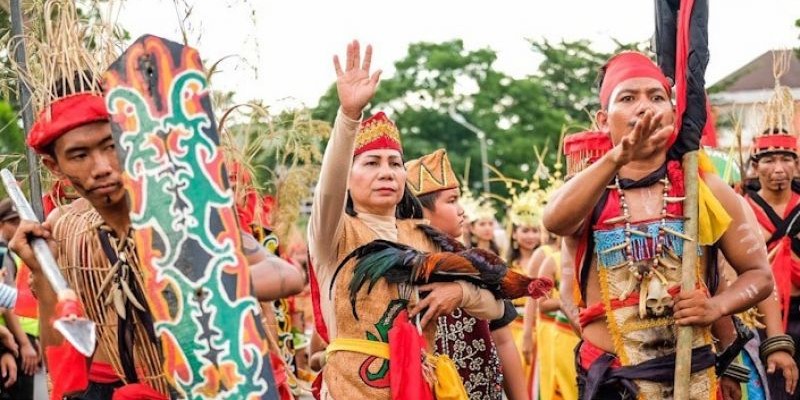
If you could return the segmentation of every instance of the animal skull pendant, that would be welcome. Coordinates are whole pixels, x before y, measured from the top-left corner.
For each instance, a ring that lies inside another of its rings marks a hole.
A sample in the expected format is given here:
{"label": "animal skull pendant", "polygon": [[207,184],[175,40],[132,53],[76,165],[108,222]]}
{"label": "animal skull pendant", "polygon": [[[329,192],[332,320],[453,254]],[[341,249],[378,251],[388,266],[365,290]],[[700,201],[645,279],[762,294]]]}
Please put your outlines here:
{"label": "animal skull pendant", "polygon": [[[662,317],[671,313],[673,305],[673,297],[668,293],[667,289],[660,279],[652,276],[647,286],[647,293],[645,303],[646,314],[650,317]],[[640,317],[645,318],[641,314]]]}

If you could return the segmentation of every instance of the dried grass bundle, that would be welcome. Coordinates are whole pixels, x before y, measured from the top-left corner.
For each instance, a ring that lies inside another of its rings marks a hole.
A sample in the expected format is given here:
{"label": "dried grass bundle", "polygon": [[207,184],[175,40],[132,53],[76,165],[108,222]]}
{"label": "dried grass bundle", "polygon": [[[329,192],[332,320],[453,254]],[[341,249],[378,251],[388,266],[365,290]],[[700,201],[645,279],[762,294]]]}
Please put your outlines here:
{"label": "dried grass bundle", "polygon": [[[25,107],[30,106],[35,118],[63,93],[88,92],[103,94],[97,80],[105,69],[119,54],[125,33],[118,27],[110,22],[118,10],[118,1],[104,1],[101,9],[98,0],[33,0],[23,2],[24,33],[21,40],[12,40],[10,32],[0,38],[0,51],[8,55],[9,70],[0,75],[0,97],[20,99],[18,85],[24,85],[29,89],[31,96],[28,104],[21,104],[19,112]],[[11,55],[23,42],[26,47],[26,65],[23,69]],[[39,168],[44,193],[56,181],[44,168]],[[8,164],[21,179],[27,174],[25,163],[15,162]],[[107,11],[107,15],[103,18],[101,10]]]}
{"label": "dried grass bundle", "polygon": [[[269,217],[272,230],[281,239],[288,238],[300,214],[302,200],[309,197],[312,185],[318,176],[322,157],[320,145],[330,131],[330,124],[312,119],[309,110],[305,109],[287,111],[275,116],[270,115],[267,108],[257,103],[249,103],[235,106],[225,112],[220,120],[221,143],[228,165],[237,164],[241,171],[246,171],[249,179],[243,174],[236,174],[236,182],[232,182],[237,200],[242,198],[252,189],[261,194],[272,193],[276,200],[276,205]],[[251,111],[236,123],[233,114],[247,109]],[[261,203],[256,205],[256,220],[260,219]],[[260,194],[258,203],[264,198]]]}
{"label": "dried grass bundle", "polygon": [[[59,93],[92,92],[103,94],[97,80],[108,65],[117,57],[121,49],[121,34],[113,25],[98,17],[95,1],[78,3],[70,0],[31,1],[25,12],[28,17],[25,33],[23,37],[27,52],[27,67],[24,71],[17,63],[11,62],[18,77],[30,90],[34,113],[39,113],[59,97]],[[108,8],[110,15],[115,6],[109,3]],[[9,52],[13,52],[15,48],[9,48]]]}
{"label": "dried grass bundle", "polygon": [[789,71],[792,54],[792,50],[783,50],[779,51],[773,51],[773,75],[775,79],[775,85],[773,95],[765,106],[763,129],[771,131],[775,133],[786,132],[797,135],[797,132],[793,132],[794,110],[794,100],[789,88],[780,84],[780,78]]}

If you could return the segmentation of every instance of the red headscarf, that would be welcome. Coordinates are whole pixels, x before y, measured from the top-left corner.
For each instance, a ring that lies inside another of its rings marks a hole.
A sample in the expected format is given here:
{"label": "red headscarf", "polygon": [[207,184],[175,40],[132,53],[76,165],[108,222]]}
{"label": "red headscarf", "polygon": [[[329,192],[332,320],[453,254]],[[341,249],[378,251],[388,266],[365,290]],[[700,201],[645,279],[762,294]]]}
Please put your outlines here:
{"label": "red headscarf", "polygon": [[109,114],[103,97],[89,92],[82,92],[57,99],[52,104],[41,111],[27,138],[27,144],[39,154],[44,153],[44,148],[70,130],[90,123],[109,120]]}
{"label": "red headscarf", "polygon": [[629,79],[638,78],[653,78],[660,82],[667,93],[667,95],[671,95],[671,87],[667,79],[661,70],[655,63],[642,53],[629,51],[619,53],[611,58],[605,65],[605,73],[600,91],[600,101],[603,108],[607,108],[612,93],[619,84]]}

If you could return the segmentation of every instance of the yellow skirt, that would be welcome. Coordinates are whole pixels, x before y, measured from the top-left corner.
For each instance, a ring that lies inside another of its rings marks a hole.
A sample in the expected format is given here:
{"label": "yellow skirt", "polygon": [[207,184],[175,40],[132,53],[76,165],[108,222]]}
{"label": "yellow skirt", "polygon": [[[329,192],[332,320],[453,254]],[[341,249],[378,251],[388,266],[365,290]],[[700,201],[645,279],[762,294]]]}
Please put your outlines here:
{"label": "yellow skirt", "polygon": [[540,315],[537,322],[537,362],[539,374],[538,379],[538,392],[540,400],[577,400],[578,396],[577,381],[577,373],[575,363],[574,351],[580,339],[574,332],[568,322],[562,316]]}

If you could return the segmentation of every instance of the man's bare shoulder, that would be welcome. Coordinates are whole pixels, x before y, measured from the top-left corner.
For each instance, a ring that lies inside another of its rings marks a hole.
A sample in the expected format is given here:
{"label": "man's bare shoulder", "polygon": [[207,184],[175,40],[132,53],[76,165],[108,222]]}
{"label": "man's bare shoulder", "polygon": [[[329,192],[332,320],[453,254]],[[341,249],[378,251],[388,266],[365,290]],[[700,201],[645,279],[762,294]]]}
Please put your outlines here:
{"label": "man's bare shoulder", "polygon": [[731,187],[715,174],[710,174],[710,173],[703,176],[703,180],[717,199],[731,216],[735,218],[739,215],[741,215],[741,209],[740,195],[735,192]]}

